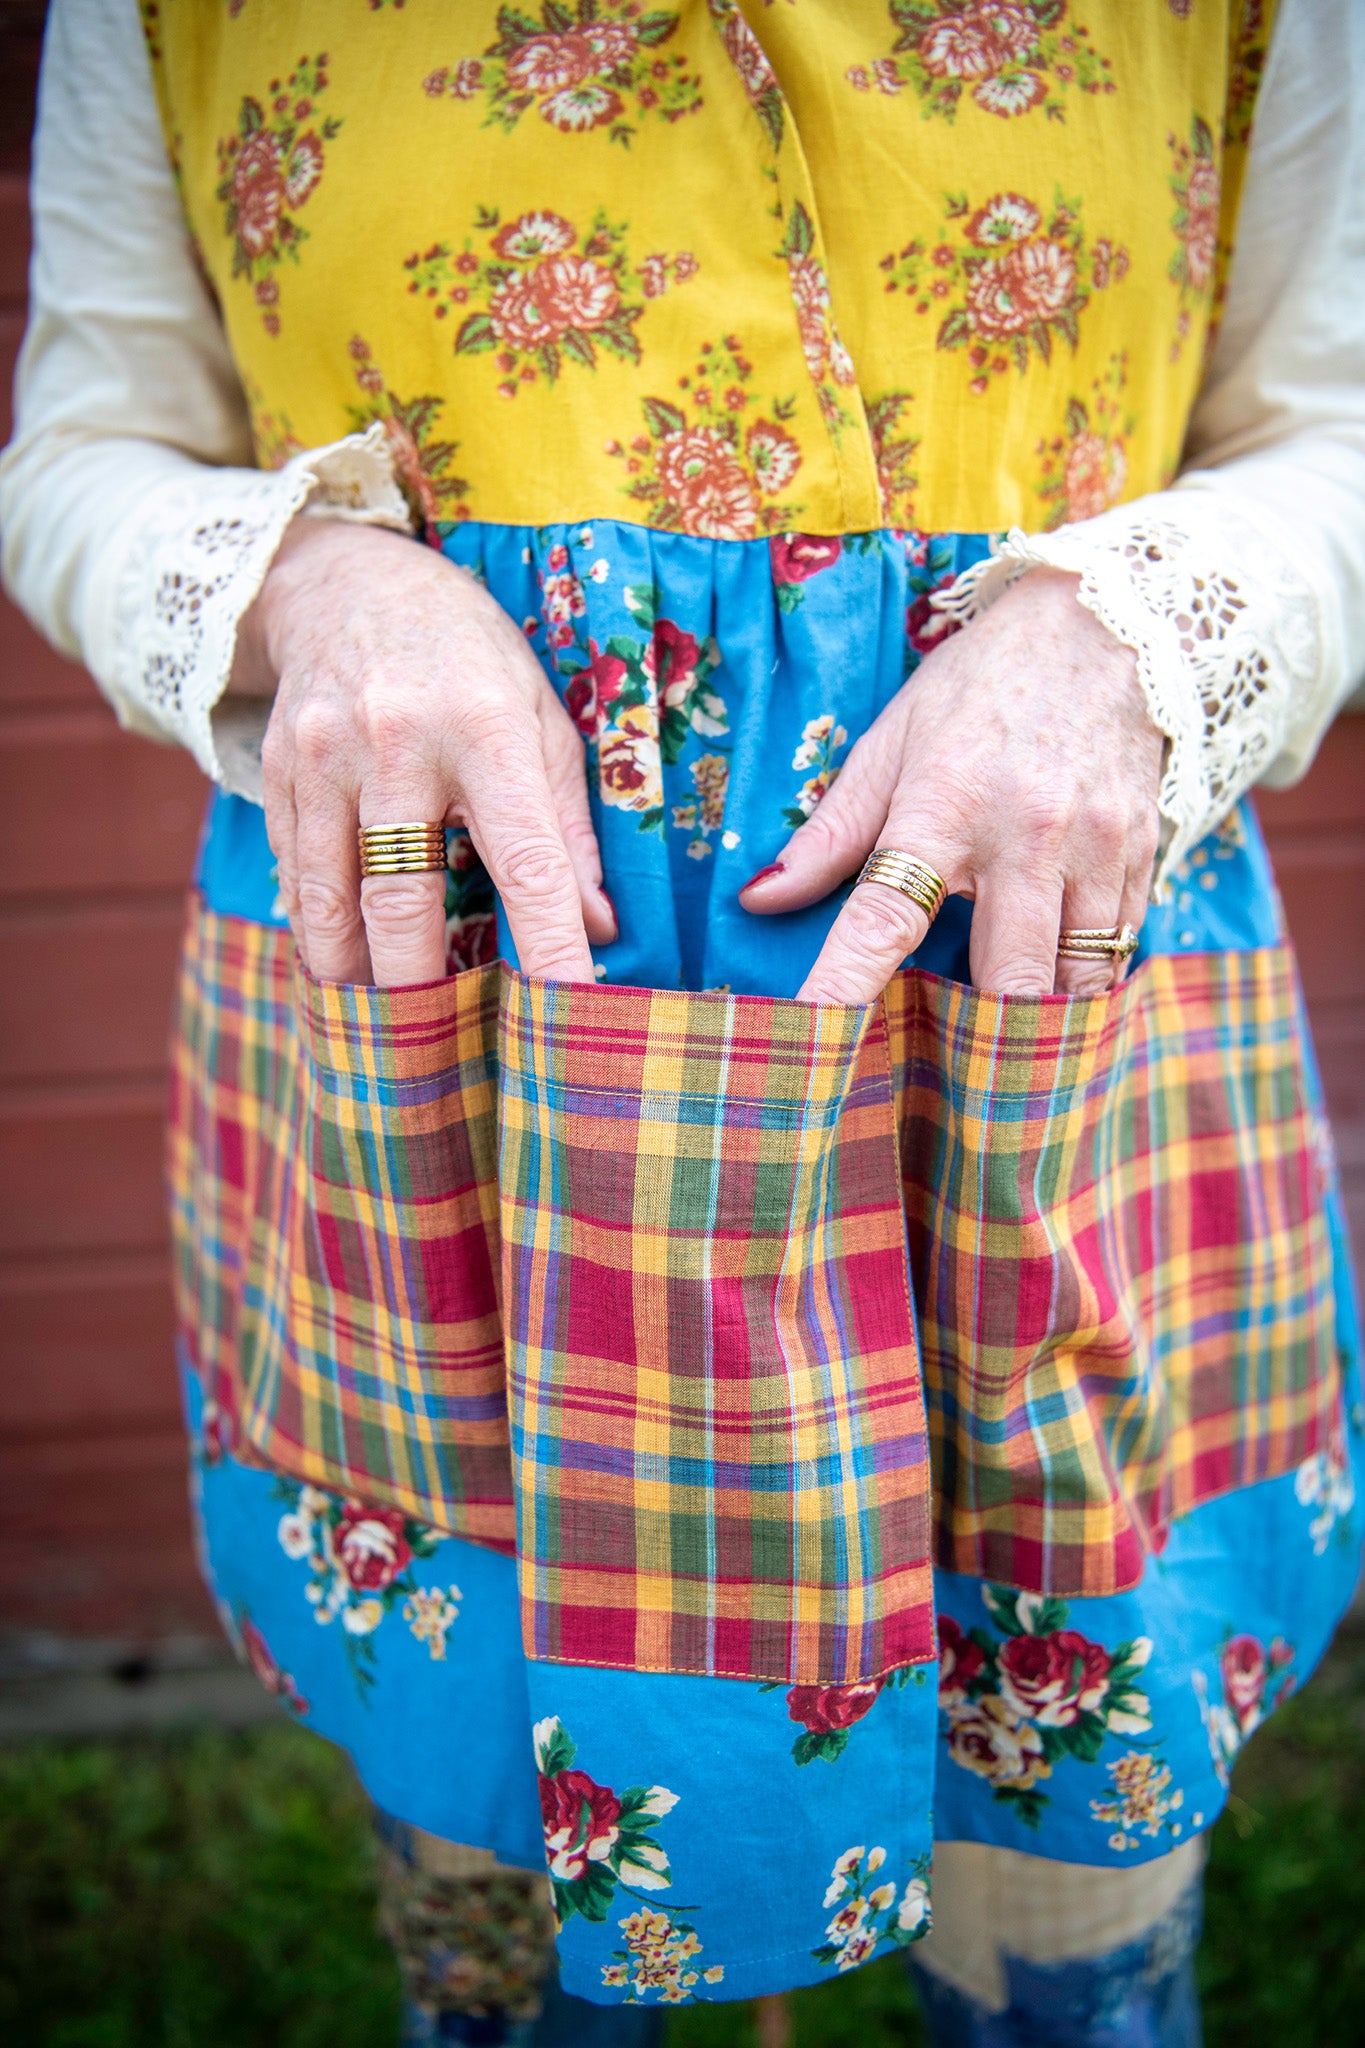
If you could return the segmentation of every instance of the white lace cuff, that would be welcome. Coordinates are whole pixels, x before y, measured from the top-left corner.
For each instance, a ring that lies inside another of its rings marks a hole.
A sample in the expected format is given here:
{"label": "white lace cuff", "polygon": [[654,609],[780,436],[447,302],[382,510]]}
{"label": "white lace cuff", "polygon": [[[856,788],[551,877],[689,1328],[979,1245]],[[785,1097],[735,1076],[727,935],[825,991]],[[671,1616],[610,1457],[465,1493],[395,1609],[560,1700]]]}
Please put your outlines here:
{"label": "white lace cuff", "polygon": [[299,455],[275,472],[197,467],[156,494],[139,512],[134,532],[119,561],[110,605],[109,644],[98,670],[124,722],[183,744],[213,780],[259,800],[259,742],[270,707],[239,701],[216,710],[230,675],[239,621],[255,597],[290,522],[300,511],[410,531],[411,515],[397,483],[384,427],[377,422],[365,432]]}
{"label": "white lace cuff", "polygon": [[1217,492],[1176,488],[1048,534],[1027,536],[1017,528],[994,545],[991,558],[968,569],[933,603],[964,624],[1029,569],[1044,565],[1081,575],[1078,598],[1120,641],[1134,650],[1150,717],[1168,741],[1158,799],[1164,830],[1152,891],[1157,898],[1172,871],[1273,762],[1284,741],[1294,703],[1314,691],[1321,659],[1318,607],[1313,590],[1279,548]]}

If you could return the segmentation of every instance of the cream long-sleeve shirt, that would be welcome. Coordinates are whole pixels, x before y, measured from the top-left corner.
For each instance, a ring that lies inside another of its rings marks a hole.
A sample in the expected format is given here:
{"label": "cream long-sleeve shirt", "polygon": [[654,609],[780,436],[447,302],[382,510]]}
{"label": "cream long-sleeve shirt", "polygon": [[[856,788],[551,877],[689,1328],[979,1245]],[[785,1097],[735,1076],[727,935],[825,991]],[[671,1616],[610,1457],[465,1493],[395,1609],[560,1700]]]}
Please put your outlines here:
{"label": "cream long-sleeve shirt", "polygon": [[[408,525],[381,427],[262,473],[252,465],[248,414],[220,323],[194,262],[163,142],[135,0],[53,0],[43,66],[34,159],[32,312],[17,375],[15,435],[0,461],[0,526],[6,584],[55,645],[84,660],[126,724],[188,746],[210,776],[256,796],[265,707],[222,703],[238,626],[291,519],[301,511]],[[1222,328],[1192,418],[1181,472],[1173,487],[1045,536],[1008,535],[994,560],[961,579],[946,606],[966,618],[1032,564],[1078,571],[1081,599],[1135,652],[1150,713],[1168,741],[1162,784],[1163,875],[1257,782],[1282,785],[1303,772],[1329,722],[1365,674],[1365,7],[1357,0],[1281,0],[1259,101]]]}

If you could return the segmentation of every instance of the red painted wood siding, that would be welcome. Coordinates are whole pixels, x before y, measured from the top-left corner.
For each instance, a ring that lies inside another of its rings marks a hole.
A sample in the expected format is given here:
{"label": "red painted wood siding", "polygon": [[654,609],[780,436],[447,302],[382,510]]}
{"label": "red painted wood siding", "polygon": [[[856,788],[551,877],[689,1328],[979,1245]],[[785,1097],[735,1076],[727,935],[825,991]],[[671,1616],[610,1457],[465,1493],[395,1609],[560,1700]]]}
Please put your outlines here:
{"label": "red painted wood siding", "polygon": [[[181,910],[205,789],[188,757],[122,734],[83,672],[51,654],[8,605],[0,609],[0,1628],[146,1637],[212,1625],[192,1560],[173,1360],[159,1154],[166,1029]],[[1365,1247],[1365,718],[1340,720],[1308,780],[1262,804],[1300,952],[1340,1145],[1358,1243]],[[21,329],[26,243],[25,180],[15,130],[32,89],[34,7],[16,51],[0,29],[0,119],[10,134],[0,138],[0,341],[5,389]]]}

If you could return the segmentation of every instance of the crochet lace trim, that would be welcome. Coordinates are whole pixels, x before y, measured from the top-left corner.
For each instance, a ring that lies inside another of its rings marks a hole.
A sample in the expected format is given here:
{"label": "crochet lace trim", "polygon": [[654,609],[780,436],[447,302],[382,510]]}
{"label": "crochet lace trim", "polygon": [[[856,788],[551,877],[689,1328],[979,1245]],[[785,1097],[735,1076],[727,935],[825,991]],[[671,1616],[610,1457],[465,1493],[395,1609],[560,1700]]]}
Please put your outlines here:
{"label": "crochet lace trim", "polygon": [[[121,571],[116,594],[112,694],[190,751],[211,779],[239,787],[244,770],[236,763],[229,779],[215,736],[213,713],[230,677],[239,622],[257,593],[289,523],[301,511],[408,530],[411,517],[397,485],[384,426],[379,424],[320,450],[305,451],[276,472],[203,468],[166,489],[147,507]],[[264,708],[232,707],[224,713],[224,734],[264,725]]]}

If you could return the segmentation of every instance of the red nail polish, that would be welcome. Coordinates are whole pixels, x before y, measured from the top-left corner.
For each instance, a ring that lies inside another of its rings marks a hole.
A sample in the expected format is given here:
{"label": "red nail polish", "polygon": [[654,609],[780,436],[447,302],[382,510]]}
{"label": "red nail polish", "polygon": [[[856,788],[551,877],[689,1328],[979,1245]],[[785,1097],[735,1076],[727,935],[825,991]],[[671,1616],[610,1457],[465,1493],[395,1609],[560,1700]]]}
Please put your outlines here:
{"label": "red nail polish", "polygon": [[770,877],[785,872],[785,863],[781,861],[776,861],[760,868],[742,886],[741,893]]}
{"label": "red nail polish", "polygon": [[606,904],[610,913],[615,934],[619,936],[620,928],[620,920],[613,899],[605,888],[599,883],[598,892]]}

